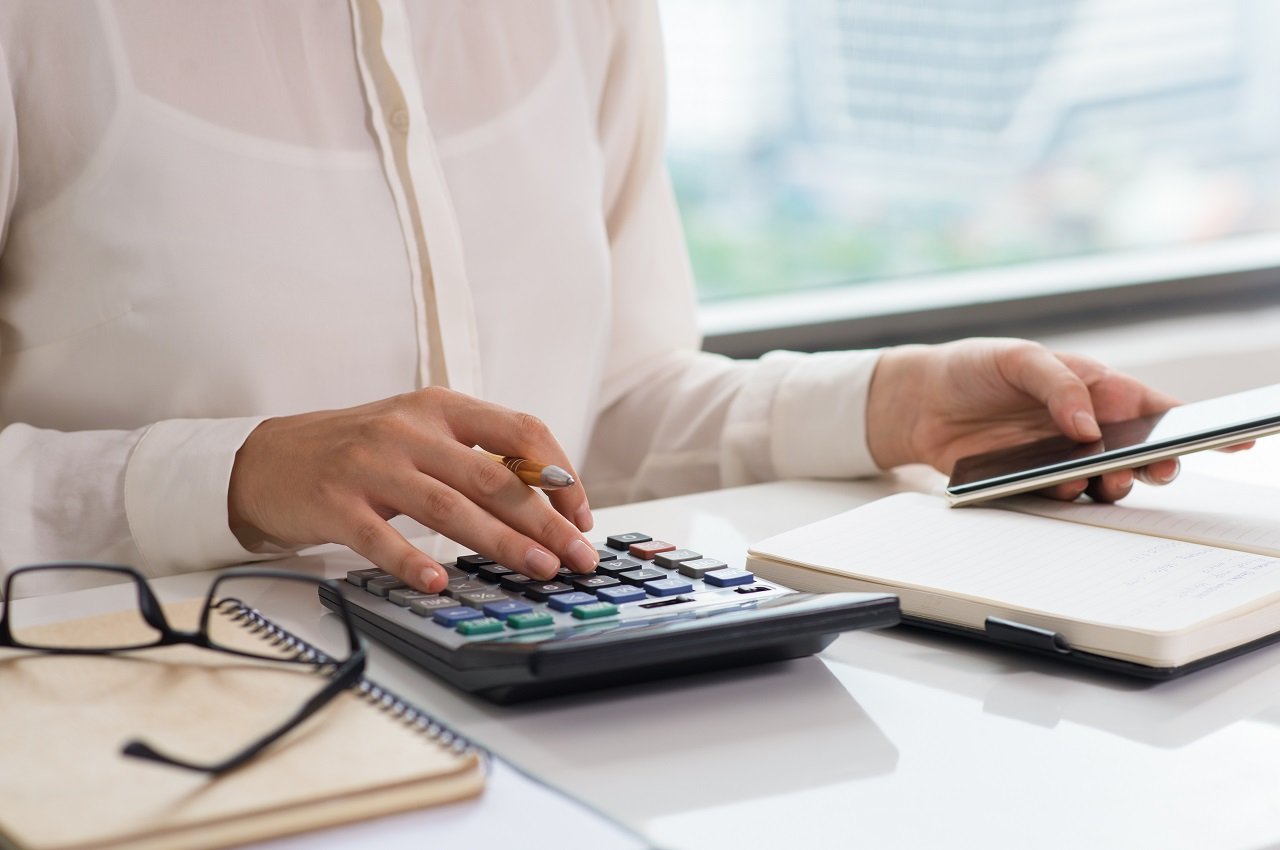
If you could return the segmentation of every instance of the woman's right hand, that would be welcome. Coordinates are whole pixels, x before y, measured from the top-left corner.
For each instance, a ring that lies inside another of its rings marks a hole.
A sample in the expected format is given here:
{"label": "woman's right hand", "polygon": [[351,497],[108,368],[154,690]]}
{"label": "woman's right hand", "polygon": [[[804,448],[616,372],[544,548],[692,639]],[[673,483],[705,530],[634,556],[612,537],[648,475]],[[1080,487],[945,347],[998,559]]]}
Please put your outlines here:
{"label": "woman's right hand", "polygon": [[545,581],[555,576],[561,562],[582,573],[594,569],[598,559],[594,546],[581,534],[593,526],[583,484],[547,492],[548,500],[502,465],[473,450],[474,444],[501,455],[526,457],[560,466],[578,478],[558,442],[539,419],[442,388],[428,388],[358,407],[269,419],[261,423],[238,450],[231,474],[228,504],[231,528],[243,542],[267,539],[290,546],[327,542],[343,543],[376,565],[422,591],[439,592],[448,581],[441,565],[411,544],[386,521],[401,513],[457,542],[523,574]]}

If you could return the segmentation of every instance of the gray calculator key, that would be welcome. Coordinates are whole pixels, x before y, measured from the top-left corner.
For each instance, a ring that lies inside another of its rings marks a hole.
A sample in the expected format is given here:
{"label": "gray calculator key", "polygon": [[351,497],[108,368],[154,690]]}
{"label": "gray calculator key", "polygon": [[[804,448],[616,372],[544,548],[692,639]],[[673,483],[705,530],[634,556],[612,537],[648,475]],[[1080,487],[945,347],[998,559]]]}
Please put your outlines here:
{"label": "gray calculator key", "polygon": [[727,563],[711,558],[699,558],[699,559],[681,562],[677,567],[678,572],[682,575],[690,578],[701,579],[709,572],[728,568]]}
{"label": "gray calculator key", "polygon": [[389,576],[372,579],[366,582],[365,589],[377,596],[386,597],[391,590],[407,587],[406,583],[401,580],[397,577],[388,575]]}
{"label": "gray calculator key", "polygon": [[459,607],[461,603],[454,599],[447,597],[435,595],[429,595],[422,598],[411,601],[408,606],[410,611],[421,616],[430,617],[435,611],[447,608]]}
{"label": "gray calculator key", "polygon": [[508,595],[489,585],[483,589],[466,592],[461,594],[456,597],[462,604],[472,608],[480,609],[488,604],[511,599]]}
{"label": "gray calculator key", "polygon": [[443,595],[456,598],[464,593],[482,590],[492,589],[492,585],[470,577],[466,579],[460,579],[450,580],[447,585],[442,591]]}
{"label": "gray calculator key", "polygon": [[395,604],[406,608],[412,601],[432,595],[407,587],[391,590],[387,596],[388,600]]}
{"label": "gray calculator key", "polygon": [[352,570],[347,573],[345,580],[349,583],[358,587],[364,587],[369,580],[384,577],[390,575],[379,568],[363,568],[365,569]]}
{"label": "gray calculator key", "polygon": [[673,568],[685,561],[695,560],[703,558],[701,554],[687,549],[676,549],[672,551],[662,552],[655,554],[653,561],[658,566],[666,568]]}

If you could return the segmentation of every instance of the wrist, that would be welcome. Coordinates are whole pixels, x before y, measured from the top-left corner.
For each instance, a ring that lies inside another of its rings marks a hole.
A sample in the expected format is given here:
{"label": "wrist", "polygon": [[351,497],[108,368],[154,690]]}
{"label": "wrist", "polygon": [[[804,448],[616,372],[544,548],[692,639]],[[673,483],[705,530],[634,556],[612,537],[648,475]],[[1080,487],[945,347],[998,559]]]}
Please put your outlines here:
{"label": "wrist", "polygon": [[879,359],[868,390],[866,429],[868,448],[876,465],[885,470],[921,460],[915,448],[914,437],[927,390],[924,385],[929,347],[922,345],[907,345],[886,349]]}

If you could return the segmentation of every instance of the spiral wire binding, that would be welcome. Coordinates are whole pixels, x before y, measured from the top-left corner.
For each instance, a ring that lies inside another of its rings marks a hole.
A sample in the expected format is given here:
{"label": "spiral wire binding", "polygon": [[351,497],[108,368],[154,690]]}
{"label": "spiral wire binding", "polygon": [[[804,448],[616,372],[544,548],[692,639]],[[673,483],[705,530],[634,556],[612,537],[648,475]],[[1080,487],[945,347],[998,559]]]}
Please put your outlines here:
{"label": "spiral wire binding", "polygon": [[[416,706],[363,675],[351,689],[367,702],[394,718],[417,730],[453,753],[460,755],[475,753],[484,759],[487,770],[489,754],[483,748],[449,728]],[[218,613],[248,628],[251,633],[262,637],[275,647],[295,654],[286,660],[310,663],[322,670],[335,670],[339,663],[322,650],[276,625],[257,610],[237,599],[228,597],[220,600],[213,606]]]}

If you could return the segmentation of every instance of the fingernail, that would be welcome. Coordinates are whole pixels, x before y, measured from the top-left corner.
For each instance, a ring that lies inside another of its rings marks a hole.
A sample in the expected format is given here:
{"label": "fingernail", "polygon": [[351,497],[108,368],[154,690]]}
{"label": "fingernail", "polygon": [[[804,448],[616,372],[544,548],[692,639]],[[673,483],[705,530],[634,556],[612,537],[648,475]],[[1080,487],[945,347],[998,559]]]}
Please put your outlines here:
{"label": "fingernail", "polygon": [[574,516],[574,523],[579,530],[585,532],[590,530],[593,526],[593,518],[589,506],[584,503],[577,511]]}
{"label": "fingernail", "polygon": [[526,570],[529,574],[549,580],[555,575],[559,568],[559,560],[549,552],[533,546],[527,553],[525,561]]}
{"label": "fingernail", "polygon": [[570,564],[576,570],[580,572],[589,572],[594,570],[599,562],[598,554],[595,549],[582,540],[576,540],[570,544],[568,552]]}
{"label": "fingernail", "polygon": [[1100,437],[1101,433],[1097,422],[1091,415],[1082,410],[1075,413],[1073,419],[1079,435],[1087,439],[1096,439]]}
{"label": "fingernail", "polygon": [[430,589],[432,583],[444,576],[444,573],[433,566],[425,566],[420,570],[419,577],[420,586],[425,589]]}
{"label": "fingernail", "polygon": [[1132,470],[1122,470],[1115,473],[1114,486],[1123,492],[1128,492],[1132,487],[1134,483],[1134,474]]}

